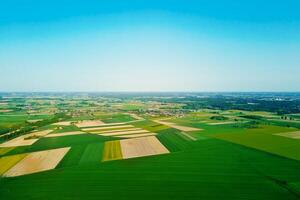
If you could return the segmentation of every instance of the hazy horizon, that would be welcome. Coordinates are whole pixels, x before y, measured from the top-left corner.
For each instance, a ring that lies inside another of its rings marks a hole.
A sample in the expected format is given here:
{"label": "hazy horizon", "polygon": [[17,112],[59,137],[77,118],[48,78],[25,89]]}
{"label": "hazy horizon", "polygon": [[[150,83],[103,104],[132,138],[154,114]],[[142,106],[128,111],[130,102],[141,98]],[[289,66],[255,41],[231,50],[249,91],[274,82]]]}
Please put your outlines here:
{"label": "hazy horizon", "polygon": [[33,0],[28,4],[21,0],[13,0],[0,5],[0,66],[1,72],[0,91],[7,92],[121,92],[300,92],[300,54],[300,14],[298,10],[300,3],[292,0],[282,2],[266,1],[262,2],[257,0],[238,2],[232,0],[196,1],[171,0],[157,1],[136,1],[132,0],[118,1],[97,1],[93,0],[83,1],[58,0],[41,2]]}

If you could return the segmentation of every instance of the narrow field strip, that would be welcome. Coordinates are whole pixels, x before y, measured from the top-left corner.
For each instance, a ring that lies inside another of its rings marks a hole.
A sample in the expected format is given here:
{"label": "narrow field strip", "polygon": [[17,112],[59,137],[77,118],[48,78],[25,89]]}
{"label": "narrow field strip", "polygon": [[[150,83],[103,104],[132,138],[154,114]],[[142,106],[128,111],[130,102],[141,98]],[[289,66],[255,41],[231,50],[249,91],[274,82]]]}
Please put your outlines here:
{"label": "narrow field strip", "polygon": [[16,155],[1,157],[0,160],[0,175],[4,174],[7,171],[15,165],[27,155],[28,154],[20,154]]}
{"label": "narrow field strip", "polygon": [[120,136],[118,135],[113,137],[124,138],[132,138],[141,137],[150,136],[154,136],[158,134],[154,133],[145,133],[143,134],[135,134],[125,135],[121,135]]}
{"label": "narrow field strip", "polygon": [[127,123],[123,122],[117,122],[115,123],[104,123],[100,125],[97,126],[99,127],[110,126],[123,125]]}
{"label": "narrow field strip", "polygon": [[99,120],[83,120],[85,121],[78,122],[77,121],[76,126],[80,128],[87,127],[92,127],[102,125],[105,123]]}
{"label": "narrow field strip", "polygon": [[75,131],[73,132],[69,132],[59,133],[55,133],[44,136],[46,137],[58,137],[65,136],[76,135],[87,134],[84,132],[79,131]]}
{"label": "narrow field strip", "polygon": [[237,122],[232,121],[228,121],[226,122],[218,122],[206,123],[209,125],[221,125],[232,124],[239,123]]}
{"label": "narrow field strip", "polygon": [[101,127],[87,128],[81,129],[84,131],[92,131],[99,130],[114,129],[127,128],[131,128],[135,126],[129,125],[121,125],[119,126],[109,126]]}
{"label": "narrow field strip", "polygon": [[103,154],[102,161],[105,161],[118,160],[123,158],[121,148],[119,139],[115,141],[111,141],[105,142],[104,146],[104,150]]}
{"label": "narrow field strip", "polygon": [[117,132],[110,133],[100,134],[99,135],[105,136],[109,136],[122,135],[138,133],[149,133],[149,131],[145,130],[137,130],[135,131],[131,131]]}
{"label": "narrow field strip", "polygon": [[274,134],[274,135],[286,137],[294,139],[300,139],[300,131],[295,131],[297,132],[290,132],[282,133]]}
{"label": "narrow field strip", "polygon": [[120,143],[122,151],[123,159],[127,159],[132,158],[147,156],[169,153],[168,149],[161,144],[158,139],[154,136],[150,136],[148,137],[144,137],[129,139],[121,140]]}
{"label": "narrow field strip", "polygon": [[92,133],[111,133],[118,132],[129,131],[140,130],[144,130],[141,128],[129,128],[127,129],[126,127],[125,129],[111,130],[104,131],[94,132]]}
{"label": "narrow field strip", "polygon": [[154,120],[154,122],[165,125],[169,127],[177,129],[181,131],[198,131],[202,130],[202,129],[191,127],[179,125],[176,124],[171,122],[167,122],[159,120]]}
{"label": "narrow field strip", "polygon": [[40,131],[34,132],[24,135],[21,136],[8,141],[1,144],[0,143],[0,147],[12,147],[25,146],[29,146],[38,141],[38,138],[29,139],[27,138],[34,137],[43,137],[53,131],[51,130],[43,130],[45,131]]}
{"label": "narrow field strip", "polygon": [[5,173],[4,174],[5,177],[11,177],[29,174],[54,169],[63,158],[68,151],[69,151],[70,147],[65,147],[67,148],[62,148],[50,150],[42,151],[31,153],[30,153],[13,167]]}
{"label": "narrow field strip", "polygon": [[71,125],[72,122],[70,121],[64,121],[60,122],[54,123],[51,125],[63,126],[67,126]]}
{"label": "narrow field strip", "polygon": [[130,116],[137,120],[146,120],[144,118],[137,115],[133,113],[131,114],[130,115]]}
{"label": "narrow field strip", "polygon": [[197,139],[189,134],[184,132],[180,132],[179,134],[181,134],[185,136],[185,138],[188,138],[189,140],[196,141]]}

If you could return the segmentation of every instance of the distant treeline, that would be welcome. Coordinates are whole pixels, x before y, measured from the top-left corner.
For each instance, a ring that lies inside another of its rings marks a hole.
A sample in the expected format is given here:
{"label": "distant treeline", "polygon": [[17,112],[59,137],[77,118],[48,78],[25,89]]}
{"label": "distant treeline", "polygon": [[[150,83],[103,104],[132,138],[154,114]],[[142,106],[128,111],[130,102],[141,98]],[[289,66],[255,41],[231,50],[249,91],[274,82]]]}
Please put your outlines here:
{"label": "distant treeline", "polygon": [[263,111],[274,112],[280,115],[298,113],[300,113],[300,99],[289,99],[291,98],[283,99],[279,99],[268,97],[270,98],[256,97],[250,97],[244,98],[246,97],[232,96],[225,96],[219,95],[221,96],[205,97],[201,98],[197,97],[173,98],[162,98],[150,99],[153,100],[168,103],[179,103],[186,104],[181,108],[191,110],[206,109],[204,108],[212,109],[229,110],[233,109],[237,110],[254,111]]}

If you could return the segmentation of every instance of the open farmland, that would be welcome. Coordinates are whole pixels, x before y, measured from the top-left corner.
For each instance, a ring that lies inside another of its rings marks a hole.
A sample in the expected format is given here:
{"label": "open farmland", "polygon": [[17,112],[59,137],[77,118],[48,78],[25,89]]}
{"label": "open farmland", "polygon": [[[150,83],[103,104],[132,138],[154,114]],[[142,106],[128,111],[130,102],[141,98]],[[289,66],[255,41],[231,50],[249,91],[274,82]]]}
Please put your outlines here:
{"label": "open farmland", "polygon": [[[299,199],[300,191],[300,147],[298,118],[285,121],[285,115],[264,111],[248,111],[231,109],[225,110],[206,108],[196,110],[182,109],[188,104],[169,102],[155,100],[143,101],[123,99],[116,101],[115,97],[66,98],[60,97],[50,99],[57,104],[46,104],[52,109],[60,112],[50,113],[39,122],[26,122],[24,131],[18,132],[19,126],[3,134],[3,140],[0,144],[0,199],[117,199],[121,196],[125,199],[198,199]],[[28,97],[17,102],[39,102],[32,107],[38,112],[46,112],[45,103],[48,99]],[[13,111],[15,115],[24,111]]]}
{"label": "open farmland", "polygon": [[62,149],[47,150],[38,152],[30,153],[24,157],[24,158],[11,168],[3,174],[4,176],[9,177],[17,176],[34,173],[52,169],[54,169],[56,166],[64,156],[69,150],[69,148],[60,148]]}

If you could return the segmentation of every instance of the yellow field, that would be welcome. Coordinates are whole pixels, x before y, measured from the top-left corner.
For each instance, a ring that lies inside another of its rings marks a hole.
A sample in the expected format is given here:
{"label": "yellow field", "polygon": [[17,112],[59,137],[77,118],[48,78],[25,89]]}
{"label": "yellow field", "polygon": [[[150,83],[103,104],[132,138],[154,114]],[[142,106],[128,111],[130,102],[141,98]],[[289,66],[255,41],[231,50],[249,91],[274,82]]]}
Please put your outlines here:
{"label": "yellow field", "polygon": [[106,161],[122,159],[123,158],[121,150],[120,141],[116,140],[118,141],[111,141],[105,142],[103,156],[102,161]]}
{"label": "yellow field", "polygon": [[61,121],[63,122],[58,122],[51,125],[63,126],[67,126],[71,125],[72,122],[70,121]]}
{"label": "yellow field", "polygon": [[19,154],[17,155],[7,156],[0,158],[0,175],[4,174],[7,171],[15,165],[27,155],[28,154]]}
{"label": "yellow field", "polygon": [[15,148],[16,147],[12,147],[2,148],[0,146],[0,156],[4,155],[5,154]]}

